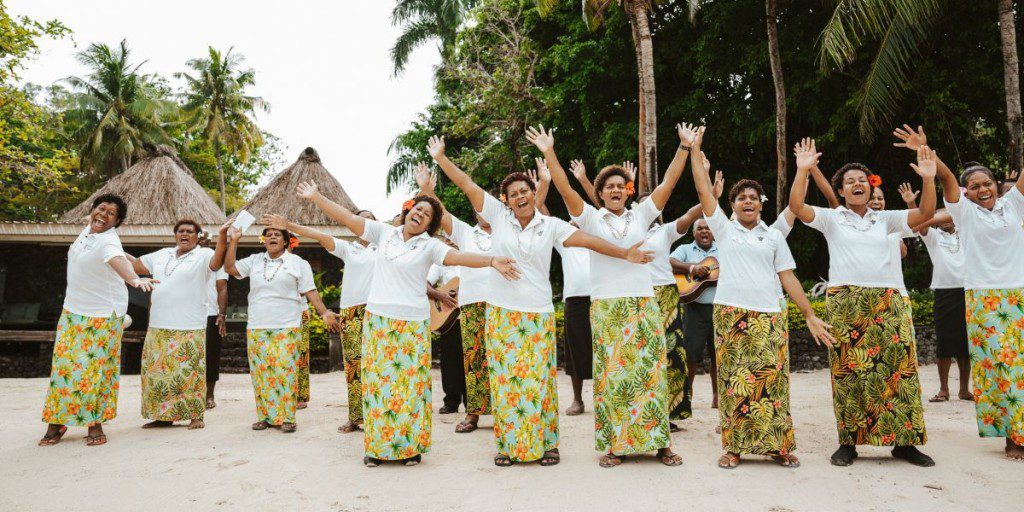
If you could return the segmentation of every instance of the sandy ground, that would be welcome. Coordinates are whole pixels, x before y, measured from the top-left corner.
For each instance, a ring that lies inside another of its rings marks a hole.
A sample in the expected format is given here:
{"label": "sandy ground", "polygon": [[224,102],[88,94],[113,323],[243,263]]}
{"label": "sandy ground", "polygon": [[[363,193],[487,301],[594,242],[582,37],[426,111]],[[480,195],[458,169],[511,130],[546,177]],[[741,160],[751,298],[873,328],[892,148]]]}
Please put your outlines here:
{"label": "sandy ground", "polygon": [[[673,434],[674,448],[685,458],[682,467],[668,468],[651,458],[631,459],[616,469],[600,469],[593,446],[593,412],[575,417],[560,416],[562,464],[547,469],[533,464],[502,468],[493,466],[494,445],[490,428],[467,434],[454,434],[454,425],[463,414],[436,415],[441,401],[439,375],[435,370],[433,450],[417,468],[388,465],[371,469],[362,466],[362,435],[335,432],[347,414],[342,374],[313,375],[311,407],[298,413],[298,433],[287,435],[274,430],[252,432],[253,398],[248,375],[225,375],[218,388],[219,406],[207,414],[205,430],[189,431],[182,427],[159,430],[141,430],[139,376],[122,377],[119,416],[105,428],[111,442],[102,447],[85,447],[83,428],[72,428],[59,446],[35,447],[45,428],[39,419],[47,379],[0,379],[0,511],[47,510],[193,510],[476,511],[499,510],[662,510],[770,511],[885,510],[1021,510],[1020,495],[1024,481],[1024,465],[1003,459],[1002,440],[977,438],[971,402],[925,403],[929,443],[924,450],[937,460],[937,467],[922,469],[891,459],[886,448],[861,447],[859,460],[852,468],[834,468],[827,462],[836,440],[827,371],[792,375],[793,413],[802,468],[788,470],[753,457],[729,472],[714,466],[721,449],[715,430],[717,412],[709,408],[710,383],[707,376],[698,376],[694,417],[685,422],[685,431]],[[927,397],[938,388],[933,365],[921,369]],[[559,375],[560,408],[572,400],[569,379]],[[487,416],[480,425],[491,426]]]}

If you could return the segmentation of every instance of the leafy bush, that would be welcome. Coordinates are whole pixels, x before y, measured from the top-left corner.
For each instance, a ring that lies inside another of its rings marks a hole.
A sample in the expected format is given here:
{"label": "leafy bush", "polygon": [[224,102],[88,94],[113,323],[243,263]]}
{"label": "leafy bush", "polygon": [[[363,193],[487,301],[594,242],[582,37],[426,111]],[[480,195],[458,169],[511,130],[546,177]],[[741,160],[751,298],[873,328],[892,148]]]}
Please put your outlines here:
{"label": "leafy bush", "polygon": [[[308,327],[310,335],[310,352],[324,352],[328,350],[330,342],[330,333],[322,319],[317,313],[314,307],[310,303],[309,307],[310,317],[308,321]],[[322,281],[323,272],[314,275],[314,280],[316,284],[318,292],[325,304],[336,303],[340,297],[340,287],[336,285],[330,284],[325,285]]]}

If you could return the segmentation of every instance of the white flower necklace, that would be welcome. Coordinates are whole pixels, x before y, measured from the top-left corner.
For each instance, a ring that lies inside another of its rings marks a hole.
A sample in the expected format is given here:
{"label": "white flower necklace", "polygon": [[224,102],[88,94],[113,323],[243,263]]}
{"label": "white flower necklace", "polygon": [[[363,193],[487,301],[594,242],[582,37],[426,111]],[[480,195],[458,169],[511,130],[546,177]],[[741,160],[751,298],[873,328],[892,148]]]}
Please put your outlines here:
{"label": "white flower necklace", "polygon": [[950,234],[940,230],[939,245],[945,249],[951,254],[955,254],[959,252],[961,247],[961,240],[958,231]]}
{"label": "white flower necklace", "polygon": [[[610,212],[606,213],[601,219],[605,223],[613,237],[618,240],[625,238],[629,231],[633,216],[631,211],[628,211],[621,216],[617,216]],[[611,218],[622,219],[621,227],[616,226],[618,220],[614,221]]]}
{"label": "white flower necklace", "polygon": [[[418,249],[420,244],[420,238],[414,238],[411,245],[407,243],[398,241],[398,239],[402,234],[396,231],[393,235],[388,238],[383,247],[383,254],[386,259],[392,261]],[[397,253],[394,252],[394,247],[398,244],[402,244],[404,250]]]}
{"label": "white flower necklace", "polygon": [[272,273],[268,277],[267,271],[271,260],[267,254],[268,253],[264,253],[263,258],[264,262],[263,269],[263,277],[266,282],[272,282],[284,264],[284,255],[277,259],[278,265],[274,269]]}
{"label": "white flower necklace", "polygon": [[488,252],[490,251],[492,244],[492,239],[491,235],[479,228],[475,228],[472,232],[475,244],[481,251]]}
{"label": "white flower necklace", "polygon": [[[169,256],[165,263],[165,276],[169,277],[175,272],[178,267],[187,260],[193,255],[195,251],[193,250],[187,253],[179,258],[172,252]],[[172,262],[176,263],[172,266],[170,265]]]}

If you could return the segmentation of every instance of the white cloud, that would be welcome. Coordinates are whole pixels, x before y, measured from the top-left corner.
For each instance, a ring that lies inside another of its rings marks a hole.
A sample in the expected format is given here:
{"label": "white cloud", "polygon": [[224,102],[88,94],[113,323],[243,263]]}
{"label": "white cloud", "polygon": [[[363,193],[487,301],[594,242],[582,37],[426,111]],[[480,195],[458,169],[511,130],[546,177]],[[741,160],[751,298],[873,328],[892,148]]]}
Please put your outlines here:
{"label": "white cloud", "polygon": [[41,55],[21,73],[23,80],[44,85],[85,71],[73,55],[94,41],[114,44],[126,37],[136,62],[148,60],[141,70],[170,78],[175,71],[183,71],[188,58],[203,57],[209,45],[225,50],[232,45],[247,58],[245,64],[257,70],[257,85],[251,92],[271,102],[272,112],[260,116],[260,124],[280,138],[289,164],[307,145],[316,148],[325,164],[360,207],[372,210],[379,218],[390,218],[397,212],[406,194],[385,195],[385,175],[390,159],[386,151],[394,136],[404,130],[433,97],[431,77],[439,58],[434,44],[417,50],[402,78],[391,77],[389,50],[399,31],[389,23],[393,2],[380,0],[331,2],[325,1],[282,2],[266,0],[203,1],[185,0],[170,3],[147,0],[105,0],[101,2],[62,0],[7,0],[9,13],[28,15],[38,20],[57,18],[73,30],[73,40],[41,42]]}

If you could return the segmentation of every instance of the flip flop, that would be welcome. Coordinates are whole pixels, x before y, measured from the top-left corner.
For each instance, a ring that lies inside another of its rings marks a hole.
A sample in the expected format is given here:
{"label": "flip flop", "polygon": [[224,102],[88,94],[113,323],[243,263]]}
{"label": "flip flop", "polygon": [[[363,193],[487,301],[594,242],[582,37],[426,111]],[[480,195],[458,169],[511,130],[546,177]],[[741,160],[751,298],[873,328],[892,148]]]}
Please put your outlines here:
{"label": "flip flop", "polygon": [[718,467],[725,469],[733,469],[737,467],[740,462],[740,457],[737,455],[728,453],[724,453],[718,460]]}
{"label": "flip flop", "polygon": [[360,429],[359,423],[351,422],[351,421],[337,428],[338,432],[343,433],[349,433],[354,432]]}
{"label": "flip flop", "polygon": [[253,423],[251,427],[253,431],[254,430],[259,431],[268,429],[271,426],[265,421],[261,421],[259,422]]}
{"label": "flip flop", "polygon": [[296,432],[298,426],[294,423],[283,423],[281,427],[281,431],[285,433],[292,433]]}
{"label": "flip flop", "polygon": [[501,454],[494,457],[494,465],[501,467],[511,467],[514,463],[509,456]]}
{"label": "flip flop", "polygon": [[476,423],[467,421],[463,421],[456,425],[455,432],[458,433],[467,433],[472,432],[478,429],[478,425]]}
{"label": "flip flop", "polygon": [[664,465],[672,467],[682,465],[683,461],[680,455],[673,453],[669,455],[659,455],[658,457],[661,463]]}
{"label": "flip flop", "polygon": [[929,402],[934,403],[942,402],[946,402],[950,399],[949,395],[943,395],[940,393],[929,399]]}
{"label": "flip flop", "polygon": [[38,442],[38,446],[52,446],[57,444],[61,441],[63,436],[67,431],[67,427],[62,425],[55,433],[46,435]]}
{"label": "flip flop", "polygon": [[95,436],[85,436],[86,446],[98,446],[106,444],[107,438],[104,434],[100,434]]}
{"label": "flip flop", "polygon": [[602,456],[599,460],[599,466],[605,468],[612,468],[621,465],[623,461],[623,457],[609,453]]}
{"label": "flip flop", "polygon": [[539,466],[550,466],[557,465],[560,461],[560,455],[557,448],[544,452],[539,462]]}
{"label": "flip flop", "polygon": [[785,455],[772,455],[771,458],[775,463],[783,467],[792,468],[796,468],[800,466],[800,461],[796,457],[791,454],[787,454]]}

